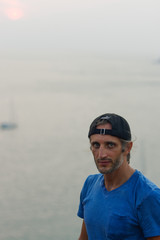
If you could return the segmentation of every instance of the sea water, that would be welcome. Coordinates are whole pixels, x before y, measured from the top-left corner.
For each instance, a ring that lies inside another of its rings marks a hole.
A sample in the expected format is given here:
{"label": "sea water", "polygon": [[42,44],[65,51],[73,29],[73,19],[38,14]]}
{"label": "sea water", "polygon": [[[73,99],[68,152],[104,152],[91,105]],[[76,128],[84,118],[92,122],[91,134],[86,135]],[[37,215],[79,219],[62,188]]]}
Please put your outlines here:
{"label": "sea water", "polygon": [[23,58],[23,57],[7,59],[1,63],[0,100],[0,121],[15,121],[19,126],[14,130],[0,130],[0,240],[7,240],[74,240],[78,238],[81,226],[81,220],[76,216],[79,203],[79,195],[85,178],[90,174],[97,173],[89,147],[89,142],[87,138],[88,128],[92,120],[99,115],[108,112],[115,112],[125,117],[131,125],[134,143],[131,156],[131,166],[140,170],[160,187],[160,176],[159,172],[160,164],[159,141],[160,123],[160,110],[159,106],[160,98],[160,65],[155,63],[153,57],[143,58],[110,58],[104,55],[61,55],[39,58],[35,56]]}

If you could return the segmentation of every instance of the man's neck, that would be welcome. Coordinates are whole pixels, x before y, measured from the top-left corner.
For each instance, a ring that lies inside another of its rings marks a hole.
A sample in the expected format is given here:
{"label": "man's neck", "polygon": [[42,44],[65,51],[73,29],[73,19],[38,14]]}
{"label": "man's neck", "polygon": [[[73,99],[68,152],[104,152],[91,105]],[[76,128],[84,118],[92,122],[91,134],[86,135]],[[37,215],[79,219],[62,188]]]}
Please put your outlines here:
{"label": "man's neck", "polygon": [[104,180],[105,186],[108,191],[111,191],[119,187],[127,181],[132,175],[132,174],[136,171],[127,164],[129,163],[124,164],[116,170],[113,172],[108,174],[104,174]]}

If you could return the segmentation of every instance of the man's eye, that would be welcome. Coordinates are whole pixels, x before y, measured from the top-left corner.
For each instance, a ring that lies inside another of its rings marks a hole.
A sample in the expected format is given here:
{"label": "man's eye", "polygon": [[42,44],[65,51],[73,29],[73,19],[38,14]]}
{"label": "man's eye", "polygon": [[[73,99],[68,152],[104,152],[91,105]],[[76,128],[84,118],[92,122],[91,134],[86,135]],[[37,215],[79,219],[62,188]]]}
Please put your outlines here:
{"label": "man's eye", "polygon": [[92,146],[93,147],[97,149],[97,147],[98,149],[100,145],[99,144],[99,143],[93,143]]}
{"label": "man's eye", "polygon": [[115,147],[115,143],[111,142],[106,145],[110,148],[111,148]]}

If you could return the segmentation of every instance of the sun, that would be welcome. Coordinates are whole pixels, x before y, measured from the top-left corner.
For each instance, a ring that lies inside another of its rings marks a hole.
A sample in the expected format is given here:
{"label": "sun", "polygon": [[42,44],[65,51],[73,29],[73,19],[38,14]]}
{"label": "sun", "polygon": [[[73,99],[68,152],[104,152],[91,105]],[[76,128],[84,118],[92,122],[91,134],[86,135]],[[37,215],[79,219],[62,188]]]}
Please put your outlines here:
{"label": "sun", "polygon": [[7,16],[12,20],[16,20],[21,19],[24,15],[23,11],[21,10],[23,9],[17,8],[7,8],[9,9],[5,9],[7,10],[5,11]]}

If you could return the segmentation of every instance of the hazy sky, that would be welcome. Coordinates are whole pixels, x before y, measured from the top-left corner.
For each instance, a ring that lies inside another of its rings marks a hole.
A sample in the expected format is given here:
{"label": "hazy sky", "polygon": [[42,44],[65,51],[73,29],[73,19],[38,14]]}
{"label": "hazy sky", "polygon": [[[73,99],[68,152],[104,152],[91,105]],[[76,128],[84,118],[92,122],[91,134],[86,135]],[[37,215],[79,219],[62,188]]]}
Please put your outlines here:
{"label": "hazy sky", "polygon": [[91,52],[97,52],[109,54],[115,54],[152,56],[156,58],[160,57],[160,33],[159,29],[160,19],[160,0],[44,0],[0,0],[0,22],[1,26],[0,35],[0,50],[2,54],[13,52],[17,53],[22,52],[70,52],[74,51]]}

